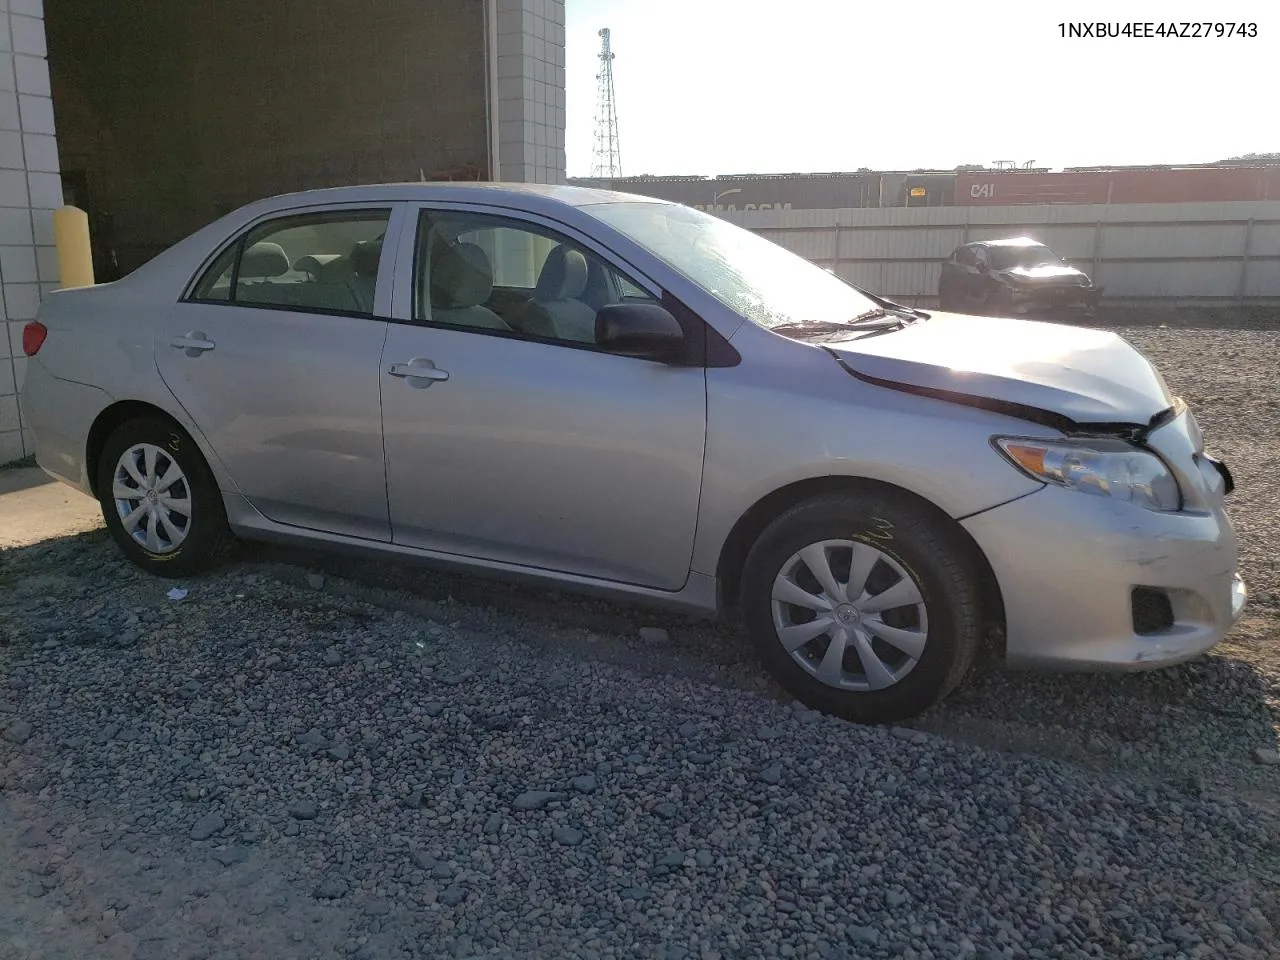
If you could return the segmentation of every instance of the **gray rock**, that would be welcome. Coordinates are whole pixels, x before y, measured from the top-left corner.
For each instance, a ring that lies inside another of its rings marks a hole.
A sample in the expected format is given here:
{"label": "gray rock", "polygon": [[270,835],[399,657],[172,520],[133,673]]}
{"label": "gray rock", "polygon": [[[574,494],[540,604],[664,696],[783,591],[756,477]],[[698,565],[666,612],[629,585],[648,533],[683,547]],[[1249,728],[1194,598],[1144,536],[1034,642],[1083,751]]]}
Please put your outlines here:
{"label": "gray rock", "polygon": [[438,861],[426,851],[419,849],[410,850],[410,859],[415,866],[419,869],[429,872],[436,867]]}
{"label": "gray rock", "polygon": [[565,799],[565,795],[559,792],[534,790],[522,793],[515,798],[513,805],[517,811],[533,811],[542,809],[552,802]]}
{"label": "gray rock", "polygon": [[18,718],[11,721],[3,730],[3,739],[18,745],[24,745],[32,735],[33,729],[30,723]]}
{"label": "gray rock", "polygon": [[597,788],[597,781],[595,777],[591,775],[583,775],[574,778],[571,782],[572,788],[579,793],[588,794],[594,793]]}
{"label": "gray rock", "polygon": [[632,886],[621,889],[620,896],[623,900],[640,900],[648,898],[650,894],[646,888],[637,886]]}
{"label": "gray rock", "polygon": [[1258,748],[1254,750],[1253,758],[1256,763],[1268,766],[1280,765],[1280,751],[1274,749],[1262,748]]}
{"label": "gray rock", "polygon": [[438,701],[431,701],[426,704],[423,709],[424,713],[429,717],[434,718],[439,717],[445,710],[445,704]]}
{"label": "gray rock", "polygon": [[583,832],[573,827],[565,826],[557,826],[553,832],[553,838],[562,845],[569,846],[578,846],[583,840]]}
{"label": "gray rock", "polygon": [[664,819],[674,819],[678,814],[678,808],[674,803],[668,802],[663,802],[656,805],[653,809],[654,814]]}
{"label": "gray rock", "polygon": [[780,764],[772,764],[760,772],[759,779],[768,784],[778,784],[782,780],[783,772]]}
{"label": "gray rock", "polygon": [[346,896],[349,890],[347,882],[340,877],[332,876],[327,876],[318,883],[313,892],[313,896],[317,899],[324,899],[329,900],[340,899]]}
{"label": "gray rock", "polygon": [[237,846],[233,846],[220,850],[213,851],[212,858],[226,867],[245,861],[248,856],[248,852],[243,847]]}
{"label": "gray rock", "polygon": [[906,895],[896,890],[890,890],[885,892],[884,898],[886,905],[890,910],[894,910],[901,906],[907,899]]}
{"label": "gray rock", "polygon": [[350,747],[344,744],[338,744],[329,748],[327,752],[330,758],[339,761],[344,761],[350,758],[351,752]]}
{"label": "gray rock", "polygon": [[694,721],[688,721],[680,725],[678,729],[679,734],[684,737],[695,737],[700,731],[700,727],[698,723]]}
{"label": "gray rock", "polygon": [[643,642],[653,644],[662,644],[668,642],[670,638],[667,629],[656,627],[642,627],[639,631],[639,637]]}
{"label": "gray rock", "polygon": [[714,855],[708,851],[697,851],[695,854],[695,861],[698,866],[702,868],[708,868],[714,865],[715,861]]}
{"label": "gray rock", "polygon": [[455,873],[454,867],[446,863],[437,862],[431,870],[431,875],[433,879],[442,880],[452,879]]}
{"label": "gray rock", "polygon": [[879,941],[880,935],[877,929],[869,926],[853,926],[849,928],[848,934],[849,938],[855,942],[872,946],[876,945]]}
{"label": "gray rock", "polygon": [[330,647],[325,652],[323,658],[324,665],[332,667],[340,665],[343,661],[342,655],[336,647]]}
{"label": "gray rock", "polygon": [[388,915],[391,909],[390,903],[385,898],[379,898],[369,902],[365,908],[365,914],[372,917],[380,917]]}
{"label": "gray rock", "polygon": [[493,835],[497,834],[501,831],[503,824],[503,818],[497,813],[493,813],[487,819],[483,828],[483,832],[488,835]]}
{"label": "gray rock", "polygon": [[669,851],[659,860],[659,865],[670,868],[675,868],[682,867],[685,862],[685,854],[680,851]]}
{"label": "gray rock", "polygon": [[283,831],[284,835],[290,837],[298,836],[300,833],[300,827],[297,822],[291,821],[285,827]]}
{"label": "gray rock", "polygon": [[468,897],[468,889],[454,885],[448,888],[440,893],[438,898],[440,902],[448,906],[458,906]]}
{"label": "gray rock", "polygon": [[318,808],[314,801],[303,799],[292,802],[288,808],[288,814],[296,820],[314,820],[318,815]]}
{"label": "gray rock", "polygon": [[204,815],[195,821],[190,830],[190,836],[193,841],[201,841],[206,840],[223,830],[226,825],[224,818],[215,810]]}
{"label": "gray rock", "polygon": [[307,573],[307,579],[308,585],[315,590],[320,590],[325,586],[326,578],[323,573]]}

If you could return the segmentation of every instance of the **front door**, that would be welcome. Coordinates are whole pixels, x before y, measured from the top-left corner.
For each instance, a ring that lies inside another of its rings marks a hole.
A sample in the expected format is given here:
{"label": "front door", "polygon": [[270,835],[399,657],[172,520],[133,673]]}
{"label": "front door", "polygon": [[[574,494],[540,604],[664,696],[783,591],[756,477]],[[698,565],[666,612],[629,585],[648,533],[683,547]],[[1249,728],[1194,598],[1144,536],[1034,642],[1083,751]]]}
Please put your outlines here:
{"label": "front door", "polygon": [[253,226],[227,246],[162,325],[154,348],[161,376],[207,440],[241,494],[268,519],[296,526],[383,541],[389,540],[378,370],[388,325],[383,318],[389,313],[391,256],[379,279],[382,241],[391,220],[391,209],[328,209],[271,219]]}
{"label": "front door", "polygon": [[413,249],[401,251],[400,270],[411,262],[414,275],[407,321],[391,325],[382,364],[382,397],[391,517],[394,542],[459,555],[670,590],[680,589],[688,577],[702,475],[706,406],[704,369],[610,355],[594,346],[594,313],[602,304],[652,295],[584,243],[532,222],[475,213],[422,211]]}

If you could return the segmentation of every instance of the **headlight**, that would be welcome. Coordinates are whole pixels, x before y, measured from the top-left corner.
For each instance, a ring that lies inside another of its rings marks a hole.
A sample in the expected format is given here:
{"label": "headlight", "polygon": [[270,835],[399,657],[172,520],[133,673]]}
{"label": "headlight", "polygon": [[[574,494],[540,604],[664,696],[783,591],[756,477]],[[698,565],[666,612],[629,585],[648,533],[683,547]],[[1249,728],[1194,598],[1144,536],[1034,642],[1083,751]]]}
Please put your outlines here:
{"label": "headlight", "polygon": [[1035,479],[1085,493],[1127,501],[1154,511],[1170,512],[1180,510],[1181,498],[1176,480],[1159,457],[1121,441],[1049,442],[1003,437],[994,439],[997,447],[1011,463]]}

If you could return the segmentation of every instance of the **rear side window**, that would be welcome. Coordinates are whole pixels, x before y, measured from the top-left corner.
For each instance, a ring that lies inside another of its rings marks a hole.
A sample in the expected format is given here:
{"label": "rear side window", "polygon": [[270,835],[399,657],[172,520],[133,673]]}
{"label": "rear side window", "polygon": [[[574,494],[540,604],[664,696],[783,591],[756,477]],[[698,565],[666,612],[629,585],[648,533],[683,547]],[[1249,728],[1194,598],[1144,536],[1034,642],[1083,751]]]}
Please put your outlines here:
{"label": "rear side window", "polygon": [[279,218],[254,226],[214,260],[194,288],[191,300],[248,306],[368,316],[373,314],[378,270],[390,213],[389,209],[316,213]]}

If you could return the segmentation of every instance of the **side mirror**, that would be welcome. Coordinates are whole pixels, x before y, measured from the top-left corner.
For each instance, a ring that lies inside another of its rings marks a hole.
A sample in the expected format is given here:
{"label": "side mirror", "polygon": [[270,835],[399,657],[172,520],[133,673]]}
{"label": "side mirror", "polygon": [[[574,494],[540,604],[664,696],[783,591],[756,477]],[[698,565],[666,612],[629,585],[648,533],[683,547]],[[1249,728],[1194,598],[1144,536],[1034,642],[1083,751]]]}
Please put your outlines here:
{"label": "side mirror", "polygon": [[663,362],[670,362],[678,357],[684,345],[684,331],[673,315],[660,305],[649,303],[623,303],[607,305],[599,310],[596,317],[595,332],[597,345],[609,352],[626,356]]}

